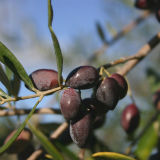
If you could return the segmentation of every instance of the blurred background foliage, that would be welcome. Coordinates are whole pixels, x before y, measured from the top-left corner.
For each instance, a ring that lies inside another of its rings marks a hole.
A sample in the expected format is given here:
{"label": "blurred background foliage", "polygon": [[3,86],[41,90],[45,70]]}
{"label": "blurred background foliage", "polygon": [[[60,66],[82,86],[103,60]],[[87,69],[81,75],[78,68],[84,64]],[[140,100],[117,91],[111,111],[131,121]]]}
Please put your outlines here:
{"label": "blurred background foliage", "polygon": [[[100,48],[103,44],[97,32],[96,27],[97,22],[102,26],[106,39],[111,40],[113,35],[120,31],[125,26],[130,23],[143,12],[134,8],[134,0],[92,0],[78,1],[70,0],[66,1],[58,0],[53,5],[55,17],[54,22],[55,32],[59,40],[62,50],[64,58],[64,68],[63,75],[65,79],[70,71],[76,67],[83,64],[96,50]],[[56,63],[51,40],[47,26],[47,1],[39,0],[32,1],[8,0],[0,0],[0,39],[16,56],[24,66],[28,73],[28,74],[37,69],[44,68],[51,68],[56,69]],[[135,101],[141,113],[141,122],[139,127],[136,131],[134,136],[138,135],[151,117],[155,111],[152,100],[152,95],[160,86],[160,74],[159,70],[160,64],[160,45],[153,50],[151,54],[147,57],[130,72],[127,76]],[[106,49],[105,53],[100,56],[91,64],[96,67],[116,59],[136,53],[145,43],[159,31],[159,24],[153,15],[150,15],[144,22],[137,26],[130,32],[124,36],[114,44]],[[102,128],[95,130],[96,142],[96,151],[105,151],[108,149],[115,152],[119,152],[123,153],[131,141],[121,127],[120,120],[122,111],[127,104],[132,103],[130,97],[128,96],[119,102],[115,110],[109,112],[106,116],[106,121]],[[36,125],[47,135],[51,134],[59,124],[63,122],[64,118],[59,115],[34,115],[30,121]],[[2,145],[5,138],[8,134],[22,122],[25,116],[14,116],[10,117],[0,117],[0,145]],[[61,93],[59,93],[54,95],[48,96],[43,101],[38,108],[46,107],[59,108],[59,97]],[[18,108],[32,108],[34,100],[19,101],[21,102],[11,103]],[[33,94],[25,88],[22,83],[19,95]],[[0,157],[0,159],[6,160],[9,159],[16,160],[16,156],[5,154]],[[68,146],[78,154],[79,149],[74,144]],[[90,90],[82,92],[82,96],[89,96],[92,92]],[[118,67],[108,71],[115,72]],[[38,146],[38,142],[35,138],[35,146]],[[156,147],[154,146],[151,151],[155,151]],[[5,88],[1,83],[1,88]]]}

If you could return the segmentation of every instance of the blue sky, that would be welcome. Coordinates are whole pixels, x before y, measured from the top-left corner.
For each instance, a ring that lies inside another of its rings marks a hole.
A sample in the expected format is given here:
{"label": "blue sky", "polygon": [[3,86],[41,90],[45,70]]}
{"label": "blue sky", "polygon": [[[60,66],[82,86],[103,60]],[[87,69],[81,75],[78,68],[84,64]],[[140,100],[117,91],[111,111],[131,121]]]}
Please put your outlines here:
{"label": "blue sky", "polygon": [[[95,22],[104,20],[105,14],[102,4],[103,0],[80,0],[82,1],[74,0],[57,0],[53,1],[53,6],[55,15],[54,18],[53,26],[57,35],[61,40],[64,39],[68,40],[72,36],[76,35],[79,32],[89,32],[91,33],[95,31]],[[16,9],[12,7],[17,7],[18,11],[17,12],[22,15],[20,15],[32,20],[37,25],[37,29],[43,36],[48,37],[49,33],[47,26],[47,0],[29,0],[25,1],[15,0],[18,2],[16,3],[12,1],[9,8]],[[13,15],[12,11],[9,12]]]}

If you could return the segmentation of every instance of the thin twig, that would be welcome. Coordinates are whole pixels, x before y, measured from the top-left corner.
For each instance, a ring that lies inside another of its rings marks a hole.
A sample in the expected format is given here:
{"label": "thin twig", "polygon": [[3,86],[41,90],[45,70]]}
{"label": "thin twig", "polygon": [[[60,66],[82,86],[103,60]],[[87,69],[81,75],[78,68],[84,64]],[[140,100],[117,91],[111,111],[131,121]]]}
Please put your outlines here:
{"label": "thin twig", "polygon": [[51,134],[50,138],[55,139],[59,137],[64,130],[68,127],[68,123],[66,122],[63,123]]}
{"label": "thin twig", "polygon": [[63,89],[64,87],[65,86],[61,86],[50,90],[44,91],[39,91],[35,94],[27,96],[19,97],[13,97],[5,99],[3,99],[0,103],[1,104],[3,104],[7,102],[16,101],[28,99],[39,97],[42,95],[45,96],[53,93]]}
{"label": "thin twig", "polygon": [[80,149],[80,151],[78,155],[79,159],[80,160],[84,160],[85,154],[85,149]]}
{"label": "thin twig", "polygon": [[[13,110],[0,110],[0,117],[5,116],[14,116],[17,115],[15,116],[20,115],[24,115],[28,114],[31,110],[32,109],[17,109]],[[61,111],[59,109],[47,108],[43,108],[39,109],[36,109],[34,113],[35,114],[61,114]]]}
{"label": "thin twig", "polygon": [[135,54],[135,57],[140,57],[137,59],[131,60],[124,65],[124,66],[119,69],[118,73],[122,75],[125,75],[133,68],[145,57],[149,54],[151,50],[155,48],[160,42],[160,32],[156,35],[145,45]]}
{"label": "thin twig", "polygon": [[146,44],[135,54],[131,56],[123,57],[114,61],[111,61],[111,62],[101,66],[102,67],[106,68],[106,69],[110,67],[117,66],[115,65],[126,63],[124,66],[119,69],[118,73],[122,75],[125,75],[137,64],[150,53],[150,51],[156,47],[160,42],[160,32],[156,35]]}
{"label": "thin twig", "polygon": [[29,160],[36,160],[39,156],[43,154],[43,150],[42,149],[38,149],[40,150],[37,150],[31,154],[32,155],[28,158],[26,159]]}
{"label": "thin twig", "polygon": [[109,41],[106,42],[108,43],[105,43],[90,56],[84,64],[86,64],[90,63],[99,56],[104,53],[105,53],[106,49],[110,46],[112,45],[120,39],[125,35],[135,28],[138,25],[144,21],[150,14],[150,12],[148,11],[144,12],[142,12],[144,13],[137,18],[127,25],[120,31]]}

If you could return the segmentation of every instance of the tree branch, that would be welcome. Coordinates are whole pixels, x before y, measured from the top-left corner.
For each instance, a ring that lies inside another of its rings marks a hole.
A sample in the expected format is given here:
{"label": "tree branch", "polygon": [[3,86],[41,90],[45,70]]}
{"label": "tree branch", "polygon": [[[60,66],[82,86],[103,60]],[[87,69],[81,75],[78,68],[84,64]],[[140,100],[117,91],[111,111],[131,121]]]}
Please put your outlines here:
{"label": "tree branch", "polygon": [[[25,115],[29,113],[30,113],[31,109],[16,109],[12,110],[0,110],[0,117],[5,116],[14,116],[21,115]],[[43,108],[39,109],[36,109],[34,113],[35,114],[61,114],[61,111],[59,109],[47,108]]]}
{"label": "tree branch", "polygon": [[106,42],[108,43],[105,43],[90,56],[85,63],[86,64],[90,63],[91,62],[106,51],[107,48],[112,45],[124,36],[131,31],[138,25],[144,21],[150,14],[150,12],[148,11],[144,11],[146,12],[142,12],[144,13],[142,14],[137,18],[127,25],[112,38],[112,40],[108,41]]}

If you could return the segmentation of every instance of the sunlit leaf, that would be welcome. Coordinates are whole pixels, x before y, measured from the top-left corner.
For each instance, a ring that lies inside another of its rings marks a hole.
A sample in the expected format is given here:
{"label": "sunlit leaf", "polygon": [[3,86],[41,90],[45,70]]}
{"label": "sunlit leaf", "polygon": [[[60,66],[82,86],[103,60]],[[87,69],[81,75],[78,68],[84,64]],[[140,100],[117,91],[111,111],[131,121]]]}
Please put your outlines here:
{"label": "sunlit leaf", "polygon": [[51,3],[51,0],[48,0],[48,25],[51,35],[52,39],[55,52],[57,65],[58,71],[58,77],[59,85],[63,84],[62,83],[62,77],[63,63],[63,59],[61,49],[57,38],[54,32],[52,27],[53,15],[53,11]]}
{"label": "sunlit leaf", "polygon": [[1,42],[0,43],[0,61],[7,66],[13,71],[13,73],[20,77],[21,80],[24,81],[24,82],[29,88],[33,90],[34,88],[34,87],[31,80],[27,74],[23,66],[22,65],[17,59],[11,51]]}
{"label": "sunlit leaf", "polygon": [[158,131],[157,127],[159,127],[158,124],[158,122],[154,122],[149,128],[143,135],[139,141],[139,142],[136,149],[135,154],[140,160],[144,160],[148,159],[148,156],[149,158],[151,151],[152,153],[152,149],[156,146],[158,138]]}
{"label": "sunlit leaf", "polygon": [[20,134],[26,125],[29,120],[33,114],[37,106],[40,102],[40,100],[38,100],[31,111],[30,112],[23,123],[22,123],[15,133],[6,144],[3,145],[0,149],[0,154],[1,154],[6,151],[9,147],[16,139]]}
{"label": "sunlit leaf", "polygon": [[119,153],[111,152],[98,152],[92,155],[92,157],[96,159],[96,158],[100,158],[104,160],[136,160],[133,158]]}
{"label": "sunlit leaf", "polygon": [[35,135],[38,139],[45,149],[49,154],[50,155],[51,155],[53,160],[64,160],[62,156],[54,146],[42,132],[29,123],[29,125],[28,123],[29,127],[31,130]]}

